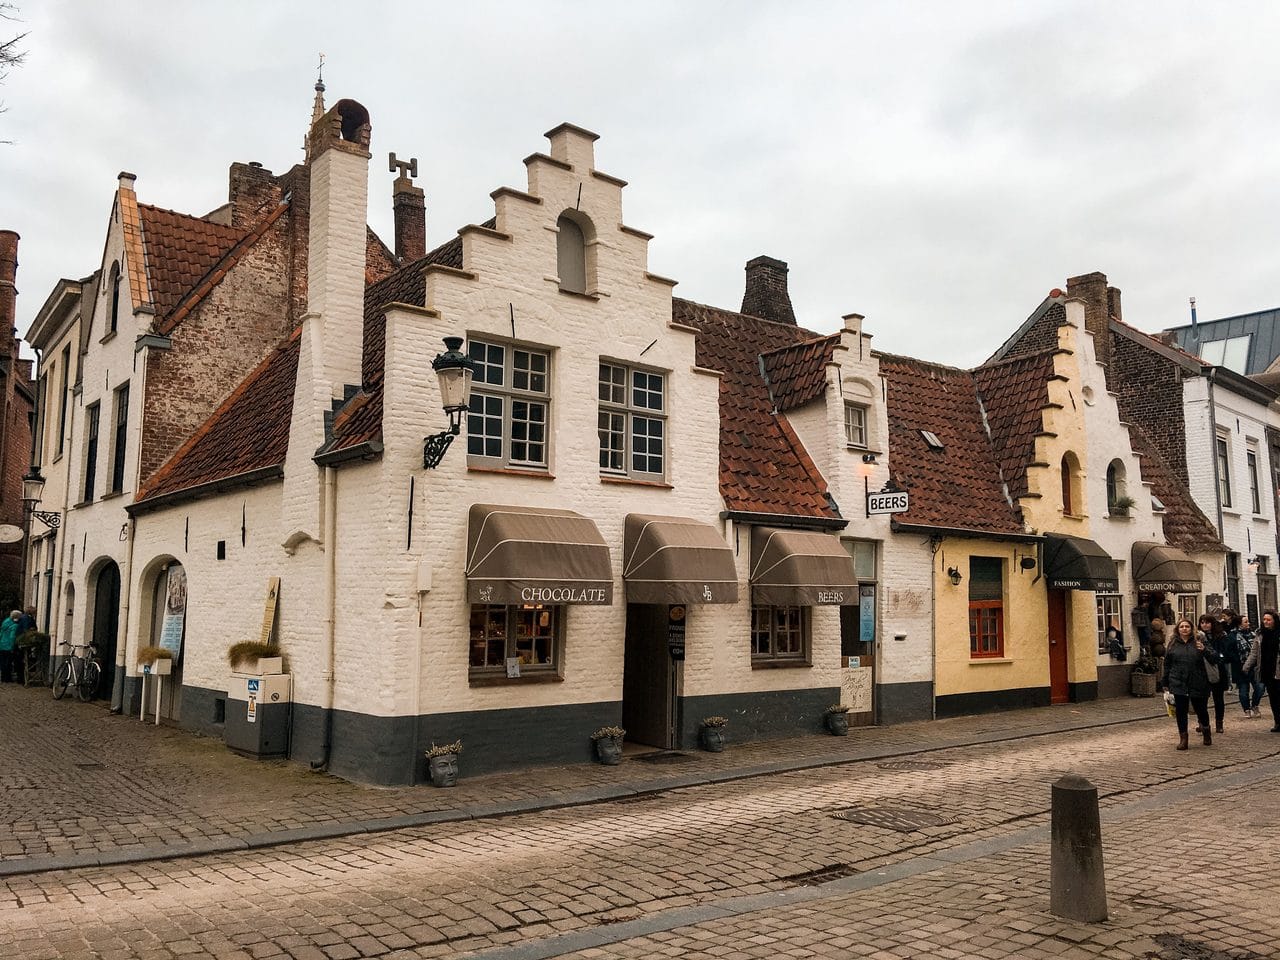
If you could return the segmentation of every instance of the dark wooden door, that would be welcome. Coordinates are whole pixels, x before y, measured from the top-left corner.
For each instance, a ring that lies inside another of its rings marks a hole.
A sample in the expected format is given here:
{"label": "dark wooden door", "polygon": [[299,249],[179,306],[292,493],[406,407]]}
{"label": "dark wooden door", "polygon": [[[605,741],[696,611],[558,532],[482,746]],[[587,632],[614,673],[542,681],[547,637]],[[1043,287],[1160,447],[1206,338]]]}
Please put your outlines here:
{"label": "dark wooden door", "polygon": [[96,695],[106,695],[113,689],[120,604],[120,575],[118,566],[113,562],[109,562],[98,575],[95,589],[93,631],[93,639],[102,668],[101,683]]}
{"label": "dark wooden door", "polygon": [[642,604],[628,604],[625,642],[622,723],[627,732],[627,740],[667,749],[675,747],[674,699],[673,682],[675,669],[667,645],[668,610],[666,606]]}
{"label": "dark wooden door", "polygon": [[1055,704],[1068,702],[1069,697],[1068,664],[1067,591],[1049,589],[1048,594],[1048,625],[1051,702]]}

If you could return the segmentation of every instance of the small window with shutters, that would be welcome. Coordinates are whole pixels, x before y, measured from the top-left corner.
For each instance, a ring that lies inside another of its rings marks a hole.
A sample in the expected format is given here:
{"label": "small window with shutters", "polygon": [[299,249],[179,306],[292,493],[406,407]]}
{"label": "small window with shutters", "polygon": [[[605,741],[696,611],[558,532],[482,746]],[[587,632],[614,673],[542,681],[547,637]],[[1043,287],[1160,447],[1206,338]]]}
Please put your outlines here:
{"label": "small window with shutters", "polygon": [[971,557],[969,583],[969,620],[971,644],[971,658],[999,658],[1004,656],[1003,641],[1003,572],[1004,562],[1001,558]]}

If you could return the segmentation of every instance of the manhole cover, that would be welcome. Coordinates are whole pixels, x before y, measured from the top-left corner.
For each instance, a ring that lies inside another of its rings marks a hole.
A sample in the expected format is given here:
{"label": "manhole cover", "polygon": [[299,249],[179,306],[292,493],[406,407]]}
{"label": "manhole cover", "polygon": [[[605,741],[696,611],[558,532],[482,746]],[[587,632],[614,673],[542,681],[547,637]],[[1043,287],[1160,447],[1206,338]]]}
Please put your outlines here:
{"label": "manhole cover", "polygon": [[891,760],[879,763],[878,767],[882,769],[902,771],[923,771],[941,769],[949,764],[939,761],[902,759],[900,760]]}
{"label": "manhole cover", "polygon": [[817,886],[833,880],[854,875],[858,872],[856,868],[848,864],[842,863],[836,863],[823,866],[814,870],[779,878],[781,882],[790,883],[801,886]]}
{"label": "manhole cover", "polygon": [[635,755],[634,759],[648,763],[665,764],[685,762],[694,759],[691,755],[675,751],[656,751],[653,752]]}
{"label": "manhole cover", "polygon": [[913,832],[933,827],[957,823],[957,819],[925,809],[899,806],[873,806],[866,805],[837,810],[832,814],[835,818],[855,823],[903,832]]}
{"label": "manhole cover", "polygon": [[1162,960],[1265,960],[1261,955],[1248,951],[1233,949],[1229,951],[1216,949],[1207,944],[1175,934],[1158,934],[1152,938],[1161,948],[1161,953],[1148,955],[1157,956]]}
{"label": "manhole cover", "polygon": [[83,770],[96,771],[106,770],[103,764],[95,762],[84,762],[73,764],[78,768]]}

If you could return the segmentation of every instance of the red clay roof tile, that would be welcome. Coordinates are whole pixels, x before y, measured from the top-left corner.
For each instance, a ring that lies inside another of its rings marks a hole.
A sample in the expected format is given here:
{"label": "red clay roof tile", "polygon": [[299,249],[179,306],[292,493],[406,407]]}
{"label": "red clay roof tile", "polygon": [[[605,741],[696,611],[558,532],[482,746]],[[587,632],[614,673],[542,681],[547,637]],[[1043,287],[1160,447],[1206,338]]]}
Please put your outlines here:
{"label": "red clay roof tile", "polygon": [[246,231],[145,204],[138,204],[152,304],[158,321],[167,317],[187,294],[246,236]]}

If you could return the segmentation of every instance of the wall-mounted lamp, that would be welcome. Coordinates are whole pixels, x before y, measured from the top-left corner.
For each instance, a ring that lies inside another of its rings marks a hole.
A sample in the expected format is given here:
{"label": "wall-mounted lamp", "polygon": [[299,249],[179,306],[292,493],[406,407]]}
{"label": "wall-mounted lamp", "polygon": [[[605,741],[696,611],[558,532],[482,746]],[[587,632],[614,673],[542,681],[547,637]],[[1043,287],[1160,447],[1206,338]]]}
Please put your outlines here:
{"label": "wall-mounted lamp", "polygon": [[437,467],[442,460],[454,437],[460,433],[462,415],[468,409],[474,365],[470,357],[461,352],[463,337],[444,337],[446,352],[437,355],[432,362],[432,368],[436,372],[440,387],[442,406],[449,419],[449,430],[424,438],[424,468],[431,469]]}
{"label": "wall-mounted lamp", "polygon": [[48,527],[55,530],[59,528],[61,520],[60,513],[37,510],[36,506],[41,502],[45,479],[42,475],[38,466],[33,464],[27,474],[22,477],[23,491],[22,497],[24,507],[32,517],[38,519]]}
{"label": "wall-mounted lamp", "polygon": [[1020,561],[1020,565],[1023,570],[1030,570],[1035,568],[1037,564],[1036,558],[1032,556],[1023,556]]}
{"label": "wall-mounted lamp", "polygon": [[950,579],[953,586],[959,586],[962,580],[962,573],[954,566],[950,566],[947,571],[947,575]]}
{"label": "wall-mounted lamp", "polygon": [[861,459],[864,464],[875,464],[877,461],[877,454],[872,452],[871,452],[861,454]]}

